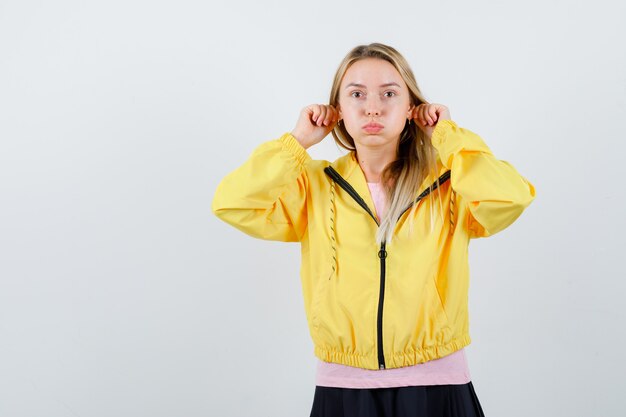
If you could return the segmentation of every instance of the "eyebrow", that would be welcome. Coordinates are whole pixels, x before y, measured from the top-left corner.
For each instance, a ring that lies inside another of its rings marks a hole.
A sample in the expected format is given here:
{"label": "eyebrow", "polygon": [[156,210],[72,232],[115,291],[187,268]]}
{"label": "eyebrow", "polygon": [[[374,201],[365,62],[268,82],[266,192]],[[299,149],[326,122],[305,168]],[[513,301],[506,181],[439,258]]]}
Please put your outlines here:
{"label": "eyebrow", "polygon": [[[353,86],[361,88],[366,88],[366,86],[362,84],[356,83],[350,83],[344,88],[346,89]],[[400,85],[394,82],[389,82],[391,83],[386,83],[379,86],[380,87],[384,87],[395,86],[400,88]]]}

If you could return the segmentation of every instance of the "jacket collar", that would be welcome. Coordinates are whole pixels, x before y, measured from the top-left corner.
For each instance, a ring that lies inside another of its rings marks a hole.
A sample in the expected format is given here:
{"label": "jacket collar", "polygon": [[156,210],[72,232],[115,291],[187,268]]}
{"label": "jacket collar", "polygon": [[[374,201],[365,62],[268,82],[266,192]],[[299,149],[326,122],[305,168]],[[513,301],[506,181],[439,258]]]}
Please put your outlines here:
{"label": "jacket collar", "polygon": [[[355,150],[350,152],[338,158],[329,165],[340,175],[351,185],[365,201],[372,210],[375,207],[368,187],[366,178],[357,160]],[[437,169],[437,177],[430,174],[425,178],[419,188],[419,192],[414,197],[416,198],[436,181],[442,175],[448,171],[448,170],[441,162],[438,156],[436,161]]]}

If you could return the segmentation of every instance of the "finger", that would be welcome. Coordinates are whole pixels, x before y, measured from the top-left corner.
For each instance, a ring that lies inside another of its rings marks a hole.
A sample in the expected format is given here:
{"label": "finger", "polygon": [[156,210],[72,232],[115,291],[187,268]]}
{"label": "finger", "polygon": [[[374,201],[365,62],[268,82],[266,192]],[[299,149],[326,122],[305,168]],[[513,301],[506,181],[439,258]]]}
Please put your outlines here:
{"label": "finger", "polygon": [[437,121],[438,117],[437,113],[437,109],[434,106],[429,109],[429,115],[431,119],[432,123],[434,123]]}
{"label": "finger", "polygon": [[418,105],[414,107],[412,111],[412,116],[411,114],[412,119],[418,119],[419,115],[420,105]]}
{"label": "finger", "polygon": [[334,111],[331,106],[326,106],[326,116],[324,121],[324,125],[328,126],[329,125],[333,122],[335,116],[334,115]]}
{"label": "finger", "polygon": [[419,120],[422,125],[426,126],[427,124],[426,114],[427,106],[421,106],[420,109],[419,116]]}
{"label": "finger", "polygon": [[320,106],[320,114],[317,120],[317,124],[318,126],[322,126],[324,123],[326,115],[327,110],[325,106]]}
{"label": "finger", "polygon": [[335,107],[331,105],[330,107],[332,116],[332,122],[336,122],[337,121],[339,116],[338,117],[338,112],[336,108]]}
{"label": "finger", "polygon": [[328,120],[328,124],[329,126],[337,121],[337,117],[338,117],[337,113],[337,109],[336,109],[332,106],[328,106],[328,115],[326,116],[326,120]]}
{"label": "finger", "polygon": [[317,124],[320,114],[320,107],[317,105],[311,105],[312,112],[312,116],[311,119],[313,123],[313,124]]}
{"label": "finger", "polygon": [[434,106],[430,106],[428,110],[428,116],[430,121],[430,125],[434,125],[437,122],[438,118],[438,106],[436,105],[432,105]]}
{"label": "finger", "polygon": [[332,118],[333,123],[335,123],[337,122],[339,117],[339,113],[337,109],[333,106],[331,106],[332,114],[333,117]]}
{"label": "finger", "polygon": [[442,105],[440,106],[439,106],[437,114],[437,120],[441,120],[443,116],[443,118],[450,118],[450,115],[449,110],[447,106]]}
{"label": "finger", "polygon": [[411,118],[417,121],[420,121],[418,120],[419,116],[419,107],[415,107],[417,108],[414,108],[412,113]]}
{"label": "finger", "polygon": [[424,119],[424,126],[428,126],[429,125],[431,121],[429,113],[430,106],[429,105],[425,105],[427,106],[422,107],[422,119]]}
{"label": "finger", "polygon": [[326,110],[326,116],[325,114],[324,124],[329,126],[333,119],[333,112],[332,108],[328,105],[325,106]]}
{"label": "finger", "polygon": [[328,121],[328,125],[330,125],[334,123],[336,118],[336,113],[337,115],[336,109],[331,105],[327,105],[327,115],[326,120]]}

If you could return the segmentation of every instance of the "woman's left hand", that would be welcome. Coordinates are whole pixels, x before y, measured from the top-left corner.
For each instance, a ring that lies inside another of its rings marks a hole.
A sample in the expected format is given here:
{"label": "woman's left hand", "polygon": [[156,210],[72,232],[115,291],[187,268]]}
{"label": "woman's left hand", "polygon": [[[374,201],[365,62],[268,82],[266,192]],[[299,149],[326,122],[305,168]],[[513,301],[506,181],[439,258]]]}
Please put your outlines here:
{"label": "woman's left hand", "polygon": [[422,103],[414,108],[411,117],[421,130],[430,138],[436,126],[436,123],[440,120],[451,120],[450,112],[447,107],[441,104],[433,103]]}

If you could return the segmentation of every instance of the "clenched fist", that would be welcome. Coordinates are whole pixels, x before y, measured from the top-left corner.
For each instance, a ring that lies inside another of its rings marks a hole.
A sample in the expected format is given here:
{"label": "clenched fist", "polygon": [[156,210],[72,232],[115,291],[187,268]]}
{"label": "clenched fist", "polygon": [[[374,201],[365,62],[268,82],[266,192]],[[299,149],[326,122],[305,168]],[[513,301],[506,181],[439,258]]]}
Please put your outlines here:
{"label": "clenched fist", "polygon": [[447,107],[441,104],[431,103],[422,103],[414,108],[411,117],[411,119],[415,120],[418,126],[430,138],[436,126],[436,124],[439,120],[450,120],[451,118],[450,113]]}
{"label": "clenched fist", "polygon": [[291,133],[305,149],[313,145],[320,142],[323,138],[327,136],[339,120],[339,114],[335,107],[331,105],[317,104],[312,104],[305,107],[301,112],[295,128]]}

